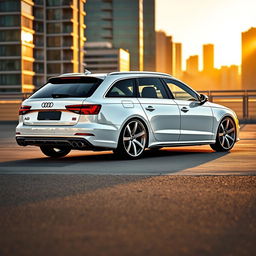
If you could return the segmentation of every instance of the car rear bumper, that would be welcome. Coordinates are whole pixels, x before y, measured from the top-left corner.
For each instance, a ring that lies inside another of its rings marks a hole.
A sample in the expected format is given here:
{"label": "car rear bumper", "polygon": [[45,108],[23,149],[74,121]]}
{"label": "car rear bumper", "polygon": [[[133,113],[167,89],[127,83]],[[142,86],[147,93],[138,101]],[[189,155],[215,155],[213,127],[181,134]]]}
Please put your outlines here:
{"label": "car rear bumper", "polygon": [[54,147],[63,146],[68,147],[72,149],[87,150],[96,148],[93,145],[84,138],[64,137],[46,137],[26,136],[16,136],[16,140],[18,145],[23,146],[31,145],[38,146],[44,146],[42,145],[49,146],[56,146]]}

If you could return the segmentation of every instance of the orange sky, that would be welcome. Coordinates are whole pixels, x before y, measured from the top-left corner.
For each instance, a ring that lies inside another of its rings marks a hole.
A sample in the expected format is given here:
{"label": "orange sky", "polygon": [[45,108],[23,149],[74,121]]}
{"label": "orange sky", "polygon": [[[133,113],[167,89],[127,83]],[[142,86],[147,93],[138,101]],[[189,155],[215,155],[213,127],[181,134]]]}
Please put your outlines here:
{"label": "orange sky", "polygon": [[184,61],[186,59],[191,55],[200,55],[200,68],[202,64],[201,55],[202,57],[202,44],[213,43],[215,46],[215,66],[219,67],[222,65],[241,64],[241,32],[247,30],[251,27],[256,27],[256,0],[156,0],[156,29],[165,31],[169,35],[173,35],[174,41],[183,43],[183,68],[185,68]]}

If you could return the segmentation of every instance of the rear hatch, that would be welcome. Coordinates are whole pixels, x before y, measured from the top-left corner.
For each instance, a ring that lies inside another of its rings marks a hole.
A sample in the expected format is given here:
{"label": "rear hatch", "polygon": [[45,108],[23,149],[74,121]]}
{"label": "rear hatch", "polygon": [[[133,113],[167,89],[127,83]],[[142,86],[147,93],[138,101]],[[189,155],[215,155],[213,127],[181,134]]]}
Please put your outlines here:
{"label": "rear hatch", "polygon": [[22,115],[23,123],[26,125],[75,125],[79,121],[81,108],[86,99],[91,96],[102,81],[102,79],[91,77],[59,77],[50,79],[46,85],[41,88],[22,104],[20,111],[20,115]]}

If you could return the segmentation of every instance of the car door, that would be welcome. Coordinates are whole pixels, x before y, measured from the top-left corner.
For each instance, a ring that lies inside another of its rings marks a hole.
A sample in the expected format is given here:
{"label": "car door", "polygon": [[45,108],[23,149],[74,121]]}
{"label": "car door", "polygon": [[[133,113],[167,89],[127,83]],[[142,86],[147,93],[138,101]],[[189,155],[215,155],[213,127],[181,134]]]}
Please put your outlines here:
{"label": "car door", "polygon": [[189,141],[193,142],[208,141],[213,139],[213,114],[211,108],[207,102],[203,104],[198,100],[198,94],[189,87],[181,82],[173,79],[165,79],[164,80],[167,85],[174,96],[174,100],[178,105],[180,111],[181,117],[181,122],[180,129],[181,127],[180,137],[179,141]]}
{"label": "car door", "polygon": [[138,91],[138,99],[143,109],[146,114],[157,141],[164,142],[178,141],[180,133],[180,114],[179,109],[177,105],[174,100],[170,98],[167,88],[164,84],[159,78],[146,77],[137,79]]}

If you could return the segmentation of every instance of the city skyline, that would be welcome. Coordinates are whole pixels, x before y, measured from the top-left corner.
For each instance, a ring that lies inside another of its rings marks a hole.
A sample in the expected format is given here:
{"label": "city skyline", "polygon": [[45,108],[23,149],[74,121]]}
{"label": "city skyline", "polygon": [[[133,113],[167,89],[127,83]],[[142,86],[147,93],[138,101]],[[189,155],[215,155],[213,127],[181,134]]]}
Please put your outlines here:
{"label": "city skyline", "polygon": [[[229,66],[233,64],[237,65],[241,65],[241,33],[249,29],[256,26],[256,20],[255,16],[256,2],[251,0],[217,0],[213,1],[209,0],[202,1],[198,0],[189,1],[185,0],[156,0],[156,31],[163,30],[169,35],[172,35],[174,40],[183,43],[183,70],[185,67],[185,62],[188,57],[192,55],[198,55],[202,56],[202,51],[201,46],[204,44],[215,44],[215,67],[218,68],[228,65]],[[199,68],[202,70],[203,61],[201,57],[199,60]]]}

